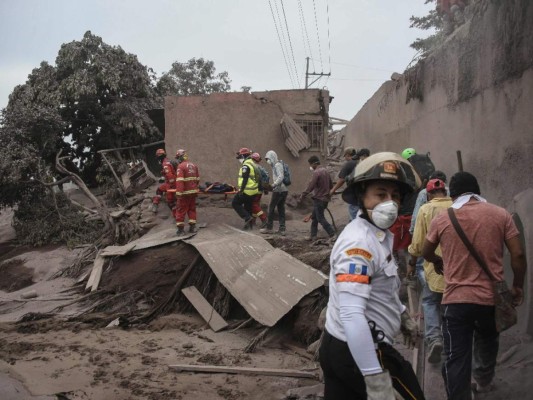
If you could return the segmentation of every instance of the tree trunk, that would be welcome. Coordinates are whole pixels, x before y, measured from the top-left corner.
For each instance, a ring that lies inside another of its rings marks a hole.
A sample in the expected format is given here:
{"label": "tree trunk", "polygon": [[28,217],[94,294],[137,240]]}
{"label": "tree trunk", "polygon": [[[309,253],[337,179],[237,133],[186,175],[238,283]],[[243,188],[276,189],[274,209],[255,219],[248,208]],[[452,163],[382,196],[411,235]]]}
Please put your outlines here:
{"label": "tree trunk", "polygon": [[56,167],[58,171],[65,175],[68,175],[71,179],[79,188],[91,201],[95,206],[98,213],[102,218],[104,222],[106,232],[110,231],[113,232],[114,230],[114,224],[113,220],[108,211],[106,206],[99,201],[89,189],[81,178],[76,174],[68,170],[62,165],[61,161],[67,157],[60,157],[62,150],[60,150],[56,156]]}

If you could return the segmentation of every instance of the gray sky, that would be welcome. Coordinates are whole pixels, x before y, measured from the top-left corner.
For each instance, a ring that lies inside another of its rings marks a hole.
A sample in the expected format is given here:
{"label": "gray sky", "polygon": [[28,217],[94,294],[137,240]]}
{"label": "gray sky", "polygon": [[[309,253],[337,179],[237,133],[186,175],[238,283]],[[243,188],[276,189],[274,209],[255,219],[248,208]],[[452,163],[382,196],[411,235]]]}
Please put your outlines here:
{"label": "gray sky", "polygon": [[[86,31],[90,30],[111,45],[119,45],[126,51],[137,55],[141,63],[152,68],[159,74],[168,70],[174,61],[184,62],[193,57],[204,57],[214,62],[218,72],[227,71],[232,81],[232,90],[239,91],[241,86],[251,86],[253,91],[304,88],[305,56],[312,56],[310,71],[331,72],[331,79],[323,78],[311,87],[327,87],[334,98],[329,115],[350,120],[384,81],[389,79],[392,72],[402,72],[416,53],[408,46],[417,37],[426,37],[428,33],[409,28],[409,17],[425,15],[431,7],[420,0],[165,0],[0,0],[0,109],[7,105],[9,95],[15,86],[25,82],[28,74],[44,60],[53,64],[62,43],[81,39]],[[276,25],[286,47],[287,68],[276,31]],[[290,44],[286,32],[286,25],[290,34]],[[275,25],[271,8],[277,20]]]}

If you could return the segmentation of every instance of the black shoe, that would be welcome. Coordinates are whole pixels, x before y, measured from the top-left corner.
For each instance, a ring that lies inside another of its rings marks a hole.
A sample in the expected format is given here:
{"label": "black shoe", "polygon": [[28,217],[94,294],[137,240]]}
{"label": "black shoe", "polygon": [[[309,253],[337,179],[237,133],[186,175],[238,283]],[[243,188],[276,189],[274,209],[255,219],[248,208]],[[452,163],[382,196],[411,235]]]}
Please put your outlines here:
{"label": "black shoe", "polygon": [[196,233],[198,230],[196,226],[196,224],[191,224],[190,223],[188,232],[191,233]]}
{"label": "black shoe", "polygon": [[185,235],[184,227],[180,226],[180,228],[179,226],[176,232],[177,236],[181,236]]}

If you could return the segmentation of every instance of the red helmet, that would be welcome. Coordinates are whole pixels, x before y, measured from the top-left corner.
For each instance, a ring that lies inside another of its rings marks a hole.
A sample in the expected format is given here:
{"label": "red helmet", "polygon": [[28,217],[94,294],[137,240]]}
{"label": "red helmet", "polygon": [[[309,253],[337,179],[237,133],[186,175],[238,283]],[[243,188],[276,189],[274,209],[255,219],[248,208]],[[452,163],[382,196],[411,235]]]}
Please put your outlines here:
{"label": "red helmet", "polygon": [[426,190],[428,193],[432,192],[436,190],[445,190],[445,182],[440,179],[432,179],[427,183],[426,188]]}
{"label": "red helmet", "polygon": [[243,147],[235,154],[237,154],[237,158],[239,158],[243,156],[247,157],[247,156],[251,155],[252,152],[253,151],[248,148]]}
{"label": "red helmet", "polygon": [[161,156],[165,156],[166,155],[166,151],[165,150],[160,148],[161,149],[157,149],[156,151],[156,155],[157,157]]}
{"label": "red helmet", "polygon": [[251,154],[251,157],[254,161],[259,162],[262,160],[262,159],[259,153],[255,152]]}

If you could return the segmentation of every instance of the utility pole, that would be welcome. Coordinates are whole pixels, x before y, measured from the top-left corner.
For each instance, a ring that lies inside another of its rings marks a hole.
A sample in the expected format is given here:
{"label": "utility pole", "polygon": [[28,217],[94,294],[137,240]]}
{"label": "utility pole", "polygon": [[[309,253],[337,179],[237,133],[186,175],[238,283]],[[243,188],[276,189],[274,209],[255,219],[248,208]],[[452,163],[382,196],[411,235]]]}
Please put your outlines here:
{"label": "utility pole", "polygon": [[[306,70],[305,85],[305,89],[308,89],[310,85],[311,85],[320,79],[320,77],[325,76],[331,76],[331,72],[326,74],[322,72],[320,73],[313,72],[309,72],[309,57],[306,57]],[[318,76],[317,78],[310,83],[308,83],[309,81],[309,76]]]}

